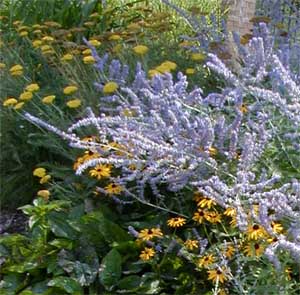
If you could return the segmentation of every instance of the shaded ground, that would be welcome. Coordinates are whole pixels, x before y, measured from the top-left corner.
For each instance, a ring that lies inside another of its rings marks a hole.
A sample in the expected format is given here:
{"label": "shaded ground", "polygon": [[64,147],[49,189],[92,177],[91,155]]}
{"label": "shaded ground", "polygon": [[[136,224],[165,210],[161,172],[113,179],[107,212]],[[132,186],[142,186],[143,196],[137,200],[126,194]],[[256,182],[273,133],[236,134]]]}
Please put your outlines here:
{"label": "shaded ground", "polygon": [[11,212],[3,210],[1,210],[0,213],[0,234],[11,233],[20,233],[24,232],[27,225],[27,221],[29,219],[21,212]]}

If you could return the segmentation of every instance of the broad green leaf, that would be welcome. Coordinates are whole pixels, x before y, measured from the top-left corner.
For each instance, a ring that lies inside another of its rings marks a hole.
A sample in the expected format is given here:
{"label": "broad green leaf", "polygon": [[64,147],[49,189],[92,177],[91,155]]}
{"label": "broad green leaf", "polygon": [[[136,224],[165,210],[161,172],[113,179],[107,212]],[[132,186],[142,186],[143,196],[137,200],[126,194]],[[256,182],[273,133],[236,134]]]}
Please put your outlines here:
{"label": "broad green leaf", "polygon": [[117,283],[121,276],[121,272],[122,270],[121,266],[122,260],[121,256],[117,250],[113,249],[103,258],[100,268],[100,275],[99,275],[101,283],[106,287],[108,288],[113,286]]}
{"label": "broad green leaf", "polygon": [[80,261],[76,261],[74,264],[73,275],[72,275],[81,286],[87,286],[93,283],[95,279],[98,272],[98,270],[91,267],[88,264],[79,262]]}
{"label": "broad green leaf", "polygon": [[57,277],[49,281],[47,285],[52,287],[56,287],[61,289],[65,291],[69,294],[75,295],[79,295],[83,294],[83,291],[81,287],[77,281],[73,279],[68,277],[60,276],[61,277]]}
{"label": "broad green leaf", "polygon": [[136,275],[130,275],[132,276],[128,276],[123,279],[119,281],[118,286],[119,289],[124,290],[132,291],[137,288],[139,287],[141,279],[140,276]]}
{"label": "broad green leaf", "polygon": [[68,223],[67,217],[65,214],[56,212],[52,212],[48,217],[48,221],[50,226],[51,231],[57,236],[59,237],[71,239],[75,239],[77,237],[77,233],[75,229]]}

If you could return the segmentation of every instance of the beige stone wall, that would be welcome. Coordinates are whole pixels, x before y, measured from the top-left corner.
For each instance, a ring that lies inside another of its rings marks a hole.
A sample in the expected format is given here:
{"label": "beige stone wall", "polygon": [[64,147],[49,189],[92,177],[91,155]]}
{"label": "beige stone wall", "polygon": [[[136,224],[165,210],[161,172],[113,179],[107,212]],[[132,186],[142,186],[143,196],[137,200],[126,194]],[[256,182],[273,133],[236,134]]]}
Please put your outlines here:
{"label": "beige stone wall", "polygon": [[250,33],[252,28],[252,24],[249,20],[253,17],[254,17],[255,12],[256,0],[232,0],[229,2],[230,8],[227,23],[228,30],[230,31],[234,31],[238,32],[241,36],[245,34]]}

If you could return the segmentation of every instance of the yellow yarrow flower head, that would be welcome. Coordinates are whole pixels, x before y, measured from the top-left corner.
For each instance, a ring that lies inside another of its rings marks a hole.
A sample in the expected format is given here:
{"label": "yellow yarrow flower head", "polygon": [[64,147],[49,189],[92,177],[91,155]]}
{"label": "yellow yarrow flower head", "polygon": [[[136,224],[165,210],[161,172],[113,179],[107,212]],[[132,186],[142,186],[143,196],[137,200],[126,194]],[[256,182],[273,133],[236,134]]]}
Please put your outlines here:
{"label": "yellow yarrow flower head", "polygon": [[118,84],[115,82],[109,82],[105,84],[103,88],[103,92],[106,94],[110,94],[115,92],[118,88]]}
{"label": "yellow yarrow flower head", "polygon": [[2,69],[6,68],[6,65],[4,63],[0,63],[0,69]]}
{"label": "yellow yarrow flower head", "polygon": [[34,83],[29,85],[24,89],[29,92],[34,92],[39,90],[40,88],[38,84]]}
{"label": "yellow yarrow flower head", "polygon": [[46,169],[41,167],[38,167],[40,168],[36,168],[33,172],[33,175],[41,178],[45,176],[46,174]]}
{"label": "yellow yarrow flower head", "polygon": [[13,98],[9,98],[5,100],[4,99],[3,106],[4,106],[6,107],[15,105],[15,103],[16,105],[18,101],[16,100],[18,99]]}
{"label": "yellow yarrow flower head", "polygon": [[19,97],[20,101],[21,100],[27,101],[32,99],[33,95],[33,93],[28,91],[24,91],[26,92],[21,93]]}
{"label": "yellow yarrow flower head", "polygon": [[51,178],[51,176],[50,175],[46,175],[40,179],[40,184],[44,184],[48,182]]}
{"label": "yellow yarrow flower head", "polygon": [[202,53],[192,53],[191,55],[191,59],[195,61],[199,61],[200,62],[205,60],[206,59],[206,55]]}
{"label": "yellow yarrow flower head", "polygon": [[39,190],[37,193],[38,196],[44,198],[46,200],[48,200],[50,195],[50,192],[47,190]]}
{"label": "yellow yarrow flower head", "polygon": [[48,95],[50,96],[45,96],[42,100],[43,103],[46,104],[52,104],[54,100],[56,97],[55,95]]}
{"label": "yellow yarrow flower head", "polygon": [[95,58],[93,56],[89,55],[90,56],[86,56],[83,58],[83,62],[86,64],[94,64],[95,62]]}
{"label": "yellow yarrow flower head", "polygon": [[15,110],[18,110],[22,108],[25,103],[24,102],[21,102],[17,103],[14,107]]}
{"label": "yellow yarrow flower head", "polygon": [[187,75],[191,75],[195,74],[196,70],[193,68],[187,68],[185,72]]}
{"label": "yellow yarrow flower head", "polygon": [[121,40],[121,36],[117,34],[115,34],[111,35],[108,39],[110,41],[117,41]]}
{"label": "yellow yarrow flower head", "polygon": [[50,42],[54,41],[54,38],[50,36],[45,36],[41,39],[45,42]]}
{"label": "yellow yarrow flower head", "polygon": [[68,53],[68,54],[63,55],[60,60],[66,62],[64,61],[69,61],[73,60],[74,56],[73,58],[73,55]]}
{"label": "yellow yarrow flower head", "polygon": [[20,37],[24,37],[28,36],[28,31],[20,31],[19,35]]}
{"label": "yellow yarrow flower head", "polygon": [[74,100],[70,100],[65,104],[70,108],[78,108],[81,104],[81,100],[79,99],[72,99]]}
{"label": "yellow yarrow flower head", "polygon": [[88,43],[95,47],[99,47],[101,44],[101,42],[95,39],[91,39],[87,42],[90,42]]}
{"label": "yellow yarrow flower head", "polygon": [[149,77],[152,78],[156,75],[162,74],[156,69],[150,69],[148,72]]}
{"label": "yellow yarrow flower head", "polygon": [[38,48],[42,45],[42,41],[40,40],[34,40],[32,43],[32,44],[34,48]]}
{"label": "yellow yarrow flower head", "polygon": [[14,65],[14,66],[9,69],[11,70],[9,70],[11,75],[14,76],[19,76],[23,74],[23,67],[20,65]]}
{"label": "yellow yarrow flower head", "polygon": [[67,95],[73,94],[74,93],[78,90],[77,86],[71,85],[69,86],[68,86],[63,89],[63,93]]}
{"label": "yellow yarrow flower head", "polygon": [[147,46],[143,45],[138,45],[134,47],[133,46],[133,50],[136,54],[141,55],[145,55],[149,50],[149,48]]}
{"label": "yellow yarrow flower head", "polygon": [[91,55],[92,52],[91,49],[87,48],[89,49],[86,49],[82,51],[82,55],[86,56]]}

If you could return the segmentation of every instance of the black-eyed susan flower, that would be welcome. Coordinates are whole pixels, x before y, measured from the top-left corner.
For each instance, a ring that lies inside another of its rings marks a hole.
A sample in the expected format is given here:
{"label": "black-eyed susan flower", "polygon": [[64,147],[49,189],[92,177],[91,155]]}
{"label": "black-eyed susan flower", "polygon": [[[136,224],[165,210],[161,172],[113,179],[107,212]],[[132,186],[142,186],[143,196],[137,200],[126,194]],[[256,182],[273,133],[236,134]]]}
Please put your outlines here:
{"label": "black-eyed susan flower", "polygon": [[119,185],[114,183],[112,183],[108,184],[105,188],[105,191],[109,194],[111,195],[116,194],[114,195],[120,194],[123,190],[122,186]]}
{"label": "black-eyed susan flower", "polygon": [[223,253],[224,254],[226,258],[231,259],[233,256],[236,250],[234,246],[230,245],[226,245],[224,250]]}
{"label": "black-eyed susan flower", "polygon": [[137,55],[141,55],[141,56],[146,54],[149,50],[149,48],[147,46],[143,45],[138,45],[134,47],[133,46],[133,50]]}
{"label": "black-eyed susan flower", "polygon": [[51,95],[43,97],[42,102],[45,104],[52,104],[56,97],[55,95]]}
{"label": "black-eyed susan flower", "polygon": [[219,212],[211,211],[207,211],[207,214],[205,216],[206,220],[209,221],[209,222],[214,224],[215,223],[221,223],[221,214],[217,213]]}
{"label": "black-eyed susan flower", "polygon": [[28,84],[30,85],[26,86],[25,90],[29,92],[35,92],[39,90],[40,88],[38,84],[34,83],[31,83],[33,84]]}
{"label": "black-eyed susan flower", "polygon": [[155,252],[155,250],[151,247],[152,248],[146,247],[145,247],[143,251],[141,252],[140,256],[139,256],[141,260],[146,261],[150,260],[153,256],[154,258]]}
{"label": "black-eyed susan flower", "polygon": [[106,94],[110,94],[115,92],[118,88],[118,84],[115,82],[109,82],[105,84],[103,88],[103,92]]}
{"label": "black-eyed susan flower", "polygon": [[266,233],[264,229],[259,225],[257,224],[253,224],[248,227],[247,232],[248,239],[253,240],[257,240],[261,238],[266,237]]}
{"label": "black-eyed susan flower", "polygon": [[99,181],[102,178],[110,177],[111,173],[111,165],[107,164],[99,164],[94,167],[94,168],[89,171],[90,176],[97,178]]}
{"label": "black-eyed susan flower", "polygon": [[175,217],[173,218],[172,218],[167,221],[167,225],[170,227],[181,227],[186,223],[186,219],[182,217]]}
{"label": "black-eyed susan flower", "polygon": [[228,275],[226,275],[226,270],[223,266],[222,268],[218,267],[219,268],[212,269],[207,271],[208,275],[208,280],[210,280],[214,283],[220,282],[218,283],[223,283],[228,280]]}
{"label": "black-eyed susan flower", "polygon": [[256,256],[257,257],[261,256],[264,252],[265,248],[262,244],[258,243],[259,242],[255,243],[249,242],[244,248],[244,252],[247,256],[252,257]]}
{"label": "black-eyed susan flower", "polygon": [[67,95],[70,95],[74,93],[78,90],[78,87],[74,85],[70,85],[68,86],[63,89],[63,93]]}
{"label": "black-eyed susan flower", "polygon": [[207,216],[207,211],[205,210],[203,210],[199,208],[197,211],[198,212],[195,212],[192,219],[198,223],[201,224],[204,222]]}
{"label": "black-eyed susan flower", "polygon": [[223,214],[226,216],[231,217],[233,217],[237,215],[236,210],[235,208],[228,207],[224,212]]}
{"label": "black-eyed susan flower", "polygon": [[187,249],[189,250],[193,250],[199,248],[199,242],[197,240],[187,239],[184,244]]}
{"label": "black-eyed susan flower", "polygon": [[207,254],[209,255],[206,255],[199,259],[197,263],[197,266],[201,268],[207,268],[213,264],[216,260],[214,256],[211,254]]}
{"label": "black-eyed susan flower", "polygon": [[275,234],[279,234],[283,232],[284,229],[281,223],[273,221],[272,220],[271,225],[272,229]]}
{"label": "black-eyed susan flower", "polygon": [[81,104],[81,100],[79,99],[74,99],[67,101],[66,104],[69,108],[78,108]]}
{"label": "black-eyed susan flower", "polygon": [[163,235],[160,228],[152,228],[150,229],[144,229],[139,232],[138,237],[140,239],[144,241],[148,241],[152,239],[158,237],[156,238],[161,238]]}
{"label": "black-eyed susan flower", "polygon": [[12,98],[7,98],[7,99],[3,101],[3,106],[7,107],[12,106],[13,106],[18,103],[17,99],[10,97]]}
{"label": "black-eyed susan flower", "polygon": [[206,208],[211,209],[212,207],[217,205],[216,202],[208,198],[204,197],[203,198],[199,198],[201,199],[197,202],[197,206],[201,208]]}

